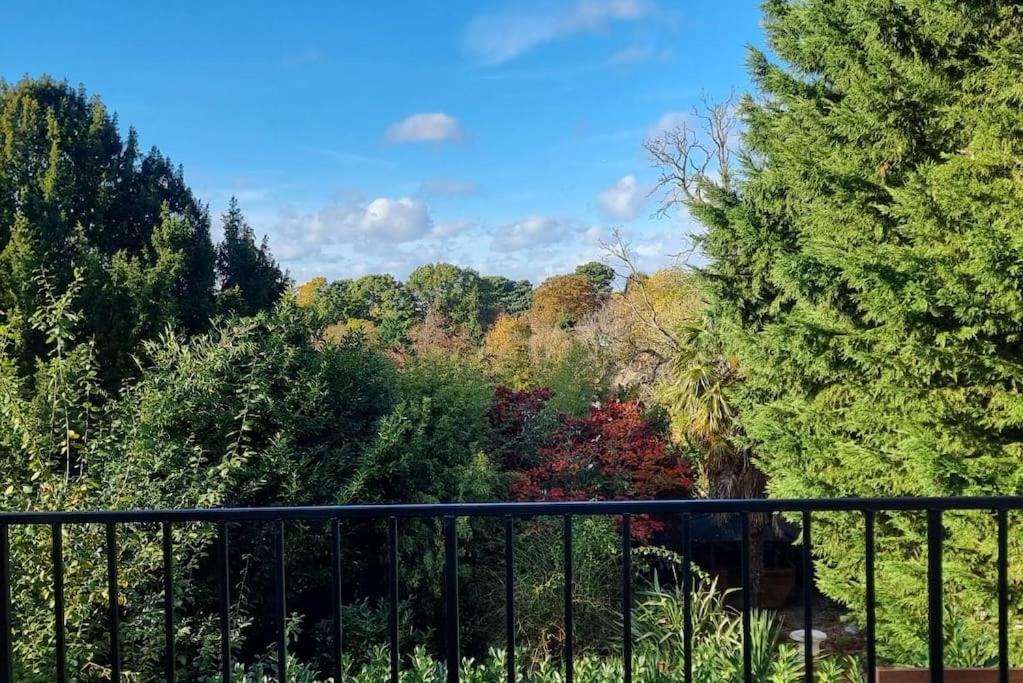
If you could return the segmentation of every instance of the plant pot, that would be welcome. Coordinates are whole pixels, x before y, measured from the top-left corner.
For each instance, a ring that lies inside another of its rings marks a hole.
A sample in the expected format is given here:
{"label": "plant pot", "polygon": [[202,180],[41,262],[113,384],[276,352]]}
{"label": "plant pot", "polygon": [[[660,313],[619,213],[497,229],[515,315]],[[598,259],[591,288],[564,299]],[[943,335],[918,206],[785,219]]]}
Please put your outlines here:
{"label": "plant pot", "polygon": [[795,570],[791,568],[776,568],[774,569],[764,569],[761,581],[761,589],[760,604],[763,608],[777,610],[785,607],[795,587]]}
{"label": "plant pot", "polygon": [[[945,668],[944,683],[998,683],[998,668],[981,668],[959,669]],[[877,668],[877,683],[930,683],[930,673],[928,669],[893,668]],[[1023,683],[1023,668],[1010,669],[1009,676],[1010,683]]]}

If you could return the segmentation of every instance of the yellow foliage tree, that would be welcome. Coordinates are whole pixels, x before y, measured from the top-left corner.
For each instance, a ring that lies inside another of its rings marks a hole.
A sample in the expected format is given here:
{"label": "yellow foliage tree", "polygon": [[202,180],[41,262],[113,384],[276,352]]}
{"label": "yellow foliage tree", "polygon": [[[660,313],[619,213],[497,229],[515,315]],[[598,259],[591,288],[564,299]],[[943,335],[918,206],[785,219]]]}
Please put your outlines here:
{"label": "yellow foliage tree", "polygon": [[300,307],[307,308],[313,305],[319,292],[327,283],[327,279],[322,276],[317,276],[299,286],[296,290],[295,297],[296,304]]}
{"label": "yellow foliage tree", "polygon": [[561,275],[549,278],[539,285],[534,293],[531,313],[534,323],[547,326],[557,326],[570,328],[598,309],[601,301],[590,280],[580,275]]}
{"label": "yellow foliage tree", "polygon": [[323,339],[326,344],[338,344],[350,338],[358,336],[367,344],[375,346],[379,341],[378,327],[372,321],[356,318],[352,318],[345,321],[330,325],[323,330]]}
{"label": "yellow foliage tree", "polygon": [[532,331],[528,321],[523,316],[514,316],[503,313],[495,321],[485,338],[483,348],[483,355],[493,376],[501,383],[516,389],[523,389],[530,385],[533,375],[530,353],[530,343]]}

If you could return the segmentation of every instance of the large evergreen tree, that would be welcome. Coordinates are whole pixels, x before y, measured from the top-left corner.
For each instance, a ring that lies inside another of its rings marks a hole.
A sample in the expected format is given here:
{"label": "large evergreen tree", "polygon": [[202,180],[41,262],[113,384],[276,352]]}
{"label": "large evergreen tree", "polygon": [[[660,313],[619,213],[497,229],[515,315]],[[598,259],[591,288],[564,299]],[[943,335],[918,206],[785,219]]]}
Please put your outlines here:
{"label": "large evergreen tree", "polygon": [[[728,349],[737,352],[746,381],[740,403],[744,426],[775,497],[1023,494],[1023,81],[1023,16],[1016,2],[931,0],[769,0],[764,6],[771,57],[753,50],[749,68],[760,93],[744,105],[745,151],[730,187],[703,187],[693,208],[708,228],[702,242],[710,260],[703,277]],[[951,664],[976,664],[995,653],[994,518],[980,513],[944,515],[948,651]],[[878,515],[878,646],[884,656],[912,665],[926,662],[925,522],[921,515]],[[820,588],[863,614],[863,521],[846,515],[821,515],[814,533]],[[1013,571],[1013,614],[1023,608],[1022,575]],[[1023,655],[1023,632],[1009,629],[1015,661]],[[974,656],[953,645],[966,639],[976,646]],[[1011,546],[1023,546],[1023,532],[1013,531]]]}
{"label": "large evergreen tree", "polygon": [[287,279],[270,252],[266,238],[258,244],[253,230],[245,220],[236,198],[232,196],[227,212],[222,216],[223,240],[217,249],[217,271],[220,287],[220,299],[223,309],[249,315],[261,311],[270,310],[279,299],[287,287]]}
{"label": "large evergreen tree", "polygon": [[[131,367],[130,353],[136,350],[142,329],[155,330],[169,324],[188,332],[206,328],[212,307],[214,255],[207,213],[185,184],[181,172],[154,148],[148,154],[140,153],[134,130],[122,140],[115,120],[99,99],[47,77],[34,80],[27,78],[12,86],[0,81],[0,331],[15,347],[26,371],[48,351],[45,336],[27,323],[32,314],[42,306],[42,291],[63,291],[78,278],[85,305],[82,336],[96,340],[96,351],[108,378],[113,381]],[[129,279],[153,280],[159,270],[167,276],[169,249],[176,250],[175,285],[166,291],[173,305],[162,307],[165,315],[145,326],[129,314],[144,303],[137,300],[143,290],[127,287]],[[169,221],[187,228],[187,233],[168,242],[156,234],[162,232],[169,238]],[[38,287],[38,278],[44,278],[48,287]]]}

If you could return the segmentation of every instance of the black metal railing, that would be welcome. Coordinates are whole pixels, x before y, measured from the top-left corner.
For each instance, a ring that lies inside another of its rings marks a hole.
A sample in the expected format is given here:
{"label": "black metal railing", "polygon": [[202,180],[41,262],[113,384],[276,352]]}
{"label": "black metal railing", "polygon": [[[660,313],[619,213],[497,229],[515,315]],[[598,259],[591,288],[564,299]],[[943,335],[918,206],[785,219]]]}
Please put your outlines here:
{"label": "black metal railing", "polygon": [[942,512],[970,510],[991,512],[997,521],[997,581],[999,680],[1008,683],[1008,511],[1023,509],[1023,497],[945,498],[736,500],[613,501],[299,507],[186,510],[0,513],[0,683],[12,683],[10,528],[25,525],[47,525],[51,528],[55,634],[56,680],[61,683],[67,680],[64,604],[63,530],[66,525],[104,524],[109,603],[108,623],[112,680],[121,680],[120,636],[116,549],[118,524],[160,523],[163,558],[166,681],[173,683],[176,676],[172,525],[188,523],[214,523],[218,529],[217,552],[222,678],[231,682],[229,547],[230,525],[264,523],[274,525],[274,613],[278,678],[287,681],[285,531],[287,522],[327,521],[331,523],[332,597],[335,680],[342,680],[343,630],[342,616],[343,520],[387,519],[390,681],[397,683],[400,669],[398,532],[400,519],[421,518],[443,519],[444,546],[445,659],[448,682],[458,683],[460,672],[457,519],[485,517],[504,520],[507,681],[515,682],[514,519],[556,515],[563,519],[564,605],[564,670],[567,683],[574,681],[572,520],[575,515],[620,517],[622,551],[623,675],[626,682],[632,681],[632,648],[631,521],[637,515],[678,515],[681,521],[684,630],[684,681],[692,681],[692,612],[691,519],[699,514],[738,514],[741,521],[741,578],[744,678],[751,682],[750,516],[756,514],[801,513],[802,531],[805,678],[813,682],[814,659],[810,634],[813,621],[811,533],[813,512],[854,512],[863,515],[865,544],[866,678],[873,683],[876,669],[875,520],[877,512],[918,511],[927,514],[928,641],[931,682],[943,682]]}

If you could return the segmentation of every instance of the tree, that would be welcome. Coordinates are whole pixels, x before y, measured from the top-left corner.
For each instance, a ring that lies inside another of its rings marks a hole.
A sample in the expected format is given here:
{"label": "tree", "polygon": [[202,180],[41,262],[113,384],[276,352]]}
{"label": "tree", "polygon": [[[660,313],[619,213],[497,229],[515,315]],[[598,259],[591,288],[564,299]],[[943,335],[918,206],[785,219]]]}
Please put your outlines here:
{"label": "tree", "polygon": [[[1019,436],[1023,418],[1018,389],[1023,377],[1018,339],[1023,318],[1023,248],[1018,229],[1023,213],[1017,166],[1023,151],[1023,111],[1016,102],[1023,69],[1017,57],[1023,48],[1017,5],[1009,2],[970,4],[845,0],[771,1],[764,4],[768,42],[778,62],[753,49],[749,63],[759,96],[743,102],[744,148],[729,183],[714,185],[706,173],[695,181],[700,201],[685,200],[707,229],[700,243],[708,259],[702,280],[727,353],[735,353],[745,379],[732,393],[772,495],[779,497],[1020,494],[1023,469]],[[878,514],[877,601],[886,611],[877,624],[880,655],[906,665],[926,662],[925,522],[919,515]],[[996,549],[992,515],[944,515],[947,634],[977,645],[977,661],[949,661],[949,665],[976,664],[994,655],[993,566]],[[813,532],[820,588],[864,618],[862,526],[842,515],[822,515]],[[1023,657],[1023,637],[1010,629],[1012,657]],[[1023,605],[1018,576],[1010,584],[1014,611]],[[1023,538],[1014,530],[1010,546]]]}
{"label": "tree", "polygon": [[533,290],[531,283],[527,280],[514,281],[502,276],[484,276],[484,280],[491,291],[495,307],[498,311],[513,315],[527,311],[531,307]]}
{"label": "tree", "polygon": [[561,275],[551,277],[540,284],[534,292],[532,314],[534,320],[543,325],[571,328],[589,314],[597,310],[599,303],[597,293],[589,279],[581,275]]}
{"label": "tree", "polygon": [[420,315],[424,316],[432,306],[442,315],[461,328],[475,341],[480,341],[491,319],[493,305],[490,289],[485,281],[476,271],[444,263],[423,265],[411,273],[406,283],[406,288],[413,298]]}
{"label": "tree", "polygon": [[491,373],[503,383],[517,389],[522,389],[529,385],[533,375],[530,360],[530,343],[531,331],[528,321],[523,317],[502,313],[487,332],[483,347],[483,355],[489,366]]}
{"label": "tree", "polygon": [[232,197],[227,211],[222,217],[224,237],[217,249],[216,267],[219,284],[219,295],[222,310],[228,310],[244,315],[251,315],[257,312],[271,309],[286,289],[288,280],[270,253],[266,238],[257,246],[254,232],[244,219],[236,198]]}
{"label": "tree", "polygon": [[327,279],[322,276],[317,276],[298,286],[295,292],[295,302],[298,307],[304,309],[310,309],[316,302],[318,295],[327,284]]}
{"label": "tree", "polygon": [[[560,427],[546,438],[546,445],[537,450],[535,464],[525,469],[515,483],[513,494],[518,500],[579,500],[654,499],[658,497],[684,497],[692,481],[689,464],[665,446],[665,441],[646,417],[640,402],[612,400],[592,408],[584,418],[563,417]],[[648,540],[651,533],[664,528],[663,522],[651,519],[637,519],[632,531],[639,540]]]}
{"label": "tree", "polygon": [[[99,99],[47,77],[23,80],[12,86],[0,81],[0,324],[11,324],[22,336],[16,340],[20,367],[28,369],[51,351],[44,337],[31,331],[22,321],[43,305],[42,291],[29,285],[42,270],[55,291],[64,291],[81,275],[80,289],[90,302],[83,310],[82,335],[94,339],[105,382],[111,387],[137,368],[130,355],[138,350],[140,329],[157,330],[167,323],[189,332],[206,329],[212,306],[213,261],[207,212],[185,184],[182,172],[156,149],[141,154],[133,129],[122,140],[114,118]],[[124,313],[135,291],[125,290],[115,274],[116,264],[132,261],[140,271],[156,267],[154,234],[164,226],[167,214],[192,226],[189,240],[176,246],[182,258],[179,288],[166,292],[176,300],[166,310],[181,316],[144,325]]]}
{"label": "tree", "polygon": [[587,279],[591,284],[598,297],[605,298],[611,293],[612,285],[616,276],[614,269],[608,265],[594,261],[577,266],[574,272],[575,275],[579,275]]}
{"label": "tree", "polygon": [[364,275],[352,283],[351,297],[365,308],[365,317],[376,324],[381,342],[393,346],[401,343],[406,340],[408,333],[416,318],[415,306],[412,295],[405,286],[391,275]]}

